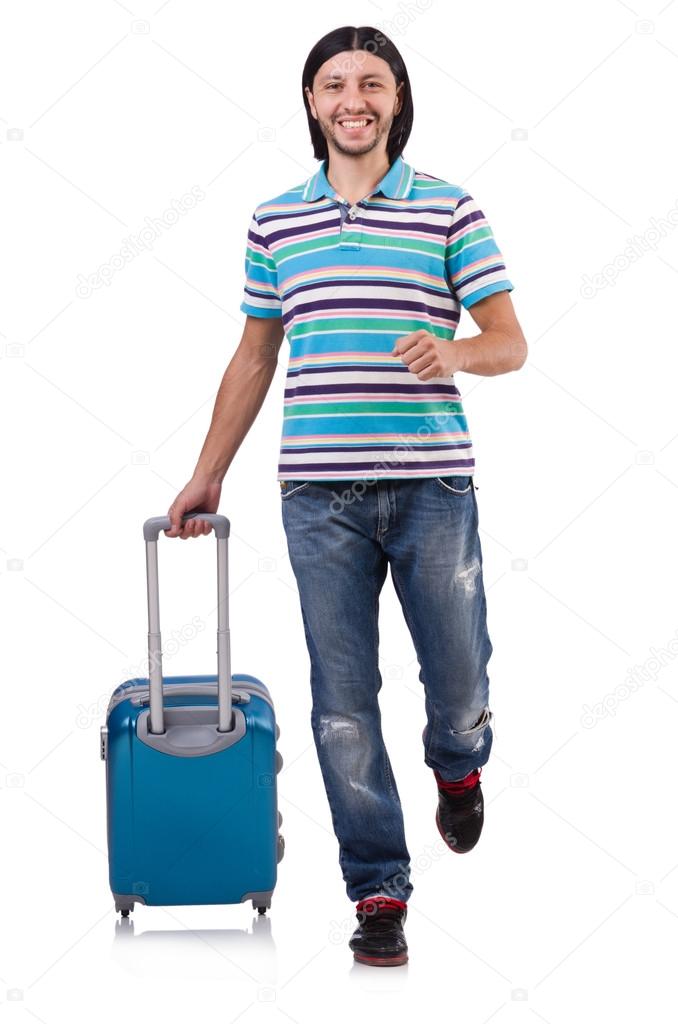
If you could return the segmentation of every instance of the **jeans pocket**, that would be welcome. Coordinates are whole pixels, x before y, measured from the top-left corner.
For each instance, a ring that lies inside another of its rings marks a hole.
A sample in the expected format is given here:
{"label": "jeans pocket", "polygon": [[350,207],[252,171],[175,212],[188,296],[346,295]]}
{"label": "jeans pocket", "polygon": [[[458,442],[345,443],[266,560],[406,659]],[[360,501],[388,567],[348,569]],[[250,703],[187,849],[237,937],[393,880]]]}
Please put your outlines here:
{"label": "jeans pocket", "polygon": [[292,497],[308,487],[312,481],[284,480],[279,480],[280,490],[282,500],[288,500]]}
{"label": "jeans pocket", "polygon": [[436,484],[446,492],[458,495],[463,495],[472,491],[473,487],[473,477],[469,475],[450,475],[452,476],[434,477]]}

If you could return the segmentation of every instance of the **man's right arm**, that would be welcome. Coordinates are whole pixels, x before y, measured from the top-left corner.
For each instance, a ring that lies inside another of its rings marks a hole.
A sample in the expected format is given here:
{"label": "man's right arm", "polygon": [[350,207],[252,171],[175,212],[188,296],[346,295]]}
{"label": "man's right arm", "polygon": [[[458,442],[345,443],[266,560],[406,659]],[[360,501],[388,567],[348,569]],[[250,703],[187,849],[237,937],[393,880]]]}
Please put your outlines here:
{"label": "man's right arm", "polygon": [[237,451],[259,413],[278,365],[277,358],[285,334],[281,317],[259,317],[247,315],[241,341],[224,374],[215,403],[211,423],[191,480],[176,498],[169,511],[173,527],[165,534],[170,537],[179,536],[184,539],[210,533],[210,524],[198,518],[190,520],[181,527],[181,517],[196,508],[206,512],[217,512],[222,482]]}
{"label": "man's right arm", "polygon": [[194,475],[222,481],[237,451],[257,416],[264,401],[277,367],[277,359],[284,332],[281,317],[255,317],[248,314],[240,343],[224,374],[216,400],[210,427],[197,463]]}

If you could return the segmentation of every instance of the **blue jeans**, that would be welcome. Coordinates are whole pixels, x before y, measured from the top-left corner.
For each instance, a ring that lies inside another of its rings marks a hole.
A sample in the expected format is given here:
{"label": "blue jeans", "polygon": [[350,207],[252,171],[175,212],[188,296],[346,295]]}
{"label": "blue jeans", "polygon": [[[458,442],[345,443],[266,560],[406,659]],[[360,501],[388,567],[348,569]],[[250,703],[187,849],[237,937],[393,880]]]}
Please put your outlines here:
{"label": "blue jeans", "polygon": [[470,476],[446,476],[410,480],[280,481],[282,515],[290,561],[297,582],[311,669],[312,710],[311,725],[339,849],[339,860],[349,899],[354,901],[380,893],[407,901],[413,889],[400,799],[382,733],[378,694],[382,681],[378,663],[378,604],[388,565],[418,659],[425,700],[424,762],[447,780],[459,779],[488,762],[492,741],[487,665],[493,649],[487,629],[475,484]]}

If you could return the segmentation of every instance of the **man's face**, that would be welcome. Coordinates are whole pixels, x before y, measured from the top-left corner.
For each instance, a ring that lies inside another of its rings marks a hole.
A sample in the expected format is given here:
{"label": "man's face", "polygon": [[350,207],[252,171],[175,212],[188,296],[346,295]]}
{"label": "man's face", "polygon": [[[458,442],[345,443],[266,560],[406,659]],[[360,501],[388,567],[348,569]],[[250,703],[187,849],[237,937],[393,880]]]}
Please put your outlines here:
{"label": "man's face", "polygon": [[364,50],[350,50],[336,55],[321,66],[314,79],[312,92],[305,88],[311,112],[317,121],[329,148],[348,155],[359,156],[372,150],[383,143],[384,151],[393,120],[401,108],[404,83],[397,87],[392,71],[386,61]]}

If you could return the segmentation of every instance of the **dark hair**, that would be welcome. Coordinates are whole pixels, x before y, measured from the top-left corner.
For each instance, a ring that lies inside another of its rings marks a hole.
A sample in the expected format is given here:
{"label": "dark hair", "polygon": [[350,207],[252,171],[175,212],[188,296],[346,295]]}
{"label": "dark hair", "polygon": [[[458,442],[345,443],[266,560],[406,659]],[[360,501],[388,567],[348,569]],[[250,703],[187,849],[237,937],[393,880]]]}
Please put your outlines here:
{"label": "dark hair", "polygon": [[411,132],[413,120],[413,107],[410,82],[403,59],[396,47],[383,33],[369,26],[344,26],[327,34],[316,43],[308,55],[302,74],[302,92],[315,158],[326,161],[329,154],[326,140],[317,121],[312,114],[305,89],[313,90],[313,81],[320,67],[328,60],[340,53],[350,50],[364,50],[381,58],[387,62],[398,85],[404,82],[399,113],[394,117],[387,143],[389,167],[402,152]]}

